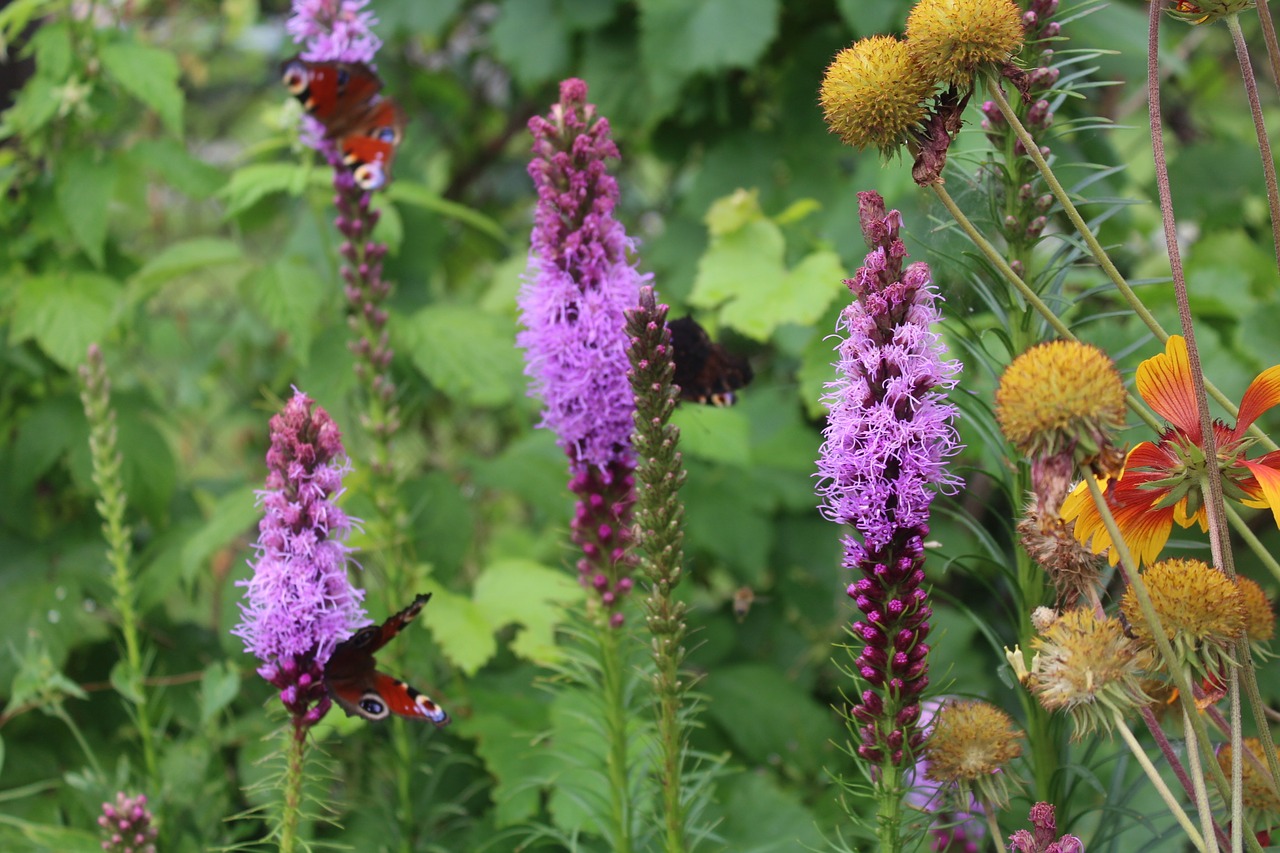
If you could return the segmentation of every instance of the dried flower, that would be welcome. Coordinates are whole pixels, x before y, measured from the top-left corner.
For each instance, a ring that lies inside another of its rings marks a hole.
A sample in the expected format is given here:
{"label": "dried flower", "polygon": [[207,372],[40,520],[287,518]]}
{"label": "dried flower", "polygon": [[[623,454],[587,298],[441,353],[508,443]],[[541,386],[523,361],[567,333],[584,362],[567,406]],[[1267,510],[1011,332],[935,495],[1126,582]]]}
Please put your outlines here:
{"label": "dried flower", "polygon": [[1010,836],[1010,848],[1017,853],[1084,853],[1084,846],[1080,839],[1067,833],[1058,838],[1056,824],[1055,807],[1050,803],[1039,802],[1032,806],[1029,817],[1034,830],[1018,830]]}
{"label": "dried flower", "polygon": [[[1170,559],[1154,563],[1141,573],[1153,605],[1176,656],[1182,663],[1201,675],[1218,675],[1235,663],[1232,654],[1233,646],[1244,630],[1245,618],[1241,594],[1236,584],[1224,574],[1199,560]],[[1154,635],[1142,615],[1136,596],[1130,587],[1120,603],[1122,611],[1130,623],[1132,633],[1139,641],[1150,647],[1154,645]]]}
{"label": "dried flower", "polygon": [[516,341],[525,351],[531,392],[545,402],[541,425],[551,429],[570,458],[570,487],[580,498],[572,528],[585,557],[578,565],[581,583],[596,591],[615,625],[622,619],[616,608],[631,587],[628,542],[634,456],[629,442],[635,405],[629,381],[625,311],[638,303],[639,289],[646,281],[628,255],[634,245],[612,213],[618,199],[618,183],[606,170],[606,162],[620,155],[610,136],[609,124],[587,100],[587,86],[578,78],[562,82],[559,99],[547,116],[530,119],[534,156],[528,168],[538,193],[528,275],[519,296],[522,329]]}
{"label": "dried flower", "polygon": [[873,146],[887,153],[905,141],[910,131],[920,125],[925,116],[924,102],[932,88],[932,81],[921,74],[911,59],[905,44],[892,36],[879,35],[864,39],[839,52],[827,70],[821,86],[820,100],[828,126],[846,144],[861,149]]}
{"label": "dried flower", "polygon": [[158,833],[153,823],[153,816],[146,807],[147,799],[145,795],[131,797],[121,792],[116,797],[114,805],[105,801],[102,805],[102,814],[97,821],[103,832],[102,850],[108,853],[155,853],[156,849],[154,842]]}
{"label": "dried flower", "polygon": [[1012,720],[1004,711],[984,701],[957,701],[944,704],[938,713],[934,727],[925,743],[924,757],[930,763],[925,777],[941,783],[957,785],[963,795],[971,792],[984,804],[1002,808],[1008,799],[1009,776],[1003,768],[1022,753],[1019,739],[1024,735],[1015,728]]}
{"label": "dried flower", "polygon": [[927,683],[928,596],[923,587],[923,538],[927,534],[930,506],[937,489],[953,489],[960,481],[947,470],[947,460],[960,449],[951,422],[956,413],[943,394],[955,385],[959,363],[944,360],[945,347],[930,325],[938,321],[937,296],[926,264],[918,263],[902,269],[907,250],[898,236],[900,213],[885,211],[883,200],[876,192],[859,193],[862,228],[872,250],[854,278],[846,281],[855,299],[842,313],[837,329],[847,335],[839,346],[838,376],[822,399],[829,412],[818,469],[822,513],[831,521],[852,526],[861,538],[846,536],[843,565],[863,575],[846,589],[864,615],[851,632],[865,644],[856,664],[868,686],[850,716],[861,725],[859,753],[866,761],[899,764],[923,739],[917,728],[919,695]]}
{"label": "dried flower", "polygon": [[1055,517],[1047,518],[1039,514],[1034,503],[1026,509],[1024,517],[1017,524],[1019,540],[1030,557],[1045,570],[1054,584],[1060,605],[1071,606],[1082,598],[1091,598],[1095,593],[1101,567],[1101,558],[1093,554],[1075,538],[1072,524]]}
{"label": "dried flower", "polygon": [[[1213,464],[1206,458],[1185,339],[1175,334],[1168,339],[1165,352],[1141,362],[1136,375],[1137,390],[1150,407],[1172,424],[1155,442],[1142,442],[1130,451],[1120,478],[1105,490],[1105,498],[1125,541],[1140,564],[1154,563],[1167,542],[1174,522],[1185,528],[1196,522],[1207,531],[1207,516],[1199,483],[1204,475],[1220,476],[1225,496],[1251,507],[1270,507],[1276,524],[1280,527],[1280,450],[1250,460],[1244,454],[1253,442],[1246,431],[1259,416],[1280,402],[1280,365],[1269,368],[1253,380],[1242,398],[1237,423],[1233,429],[1218,421],[1213,422],[1218,457]],[[1094,553],[1101,553],[1113,545],[1085,483],[1079,484],[1062,504],[1062,518],[1076,521],[1075,534],[1081,542],[1089,542]],[[1113,548],[1108,557],[1113,566],[1119,559]]]}
{"label": "dried flower", "polygon": [[1048,712],[1064,711],[1073,719],[1075,739],[1081,738],[1098,728],[1110,731],[1116,711],[1122,714],[1153,701],[1143,690],[1143,678],[1154,665],[1152,653],[1126,634],[1123,625],[1114,618],[1099,618],[1092,608],[1086,607],[1068,611],[1042,628],[1031,644],[1036,653],[1025,684]]}
{"label": "dried flower", "polygon": [[231,633],[243,639],[247,650],[265,663],[257,672],[281,691],[281,699],[299,727],[314,724],[331,705],[322,682],[324,666],[337,644],[368,620],[361,604],[364,592],[353,587],[347,573],[350,549],[344,542],[353,522],[334,502],[341,493],[343,476],[349,471],[339,430],[326,411],[297,390],[282,412],[271,419],[271,445],[267,454],[268,478],[259,499],[264,511],[251,579],[237,583],[247,588],[240,623]]}
{"label": "dried flower", "polygon": [[906,23],[906,43],[912,58],[930,80],[962,87],[970,85],[974,74],[984,66],[1003,65],[1020,49],[1024,38],[1021,10],[1010,0],[921,0],[911,10]]}

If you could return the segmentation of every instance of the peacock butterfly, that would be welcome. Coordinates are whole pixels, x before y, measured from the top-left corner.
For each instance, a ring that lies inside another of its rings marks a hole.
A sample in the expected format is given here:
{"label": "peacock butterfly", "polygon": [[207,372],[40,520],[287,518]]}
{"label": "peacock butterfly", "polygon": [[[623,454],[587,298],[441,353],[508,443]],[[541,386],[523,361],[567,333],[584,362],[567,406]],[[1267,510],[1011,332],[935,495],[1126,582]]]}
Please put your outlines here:
{"label": "peacock butterfly", "polygon": [[359,188],[370,191],[384,187],[390,179],[391,164],[403,136],[404,115],[395,101],[380,94],[383,84],[375,71],[365,63],[317,62],[295,57],[281,64],[281,77],[287,89],[324,128],[326,138],[337,140],[345,164]]}
{"label": "peacock butterfly", "polygon": [[331,697],[350,716],[359,716],[372,721],[383,720],[393,713],[408,718],[429,720],[440,728],[450,722],[448,714],[429,698],[403,682],[375,669],[375,653],[393,639],[423,608],[430,599],[432,594],[418,594],[412,604],[379,625],[366,626],[337,646],[325,668],[325,683]]}
{"label": "peacock butterfly", "polygon": [[736,402],[734,391],[747,385],[753,377],[752,369],[746,358],[731,353],[721,345],[714,343],[703,328],[691,317],[686,316],[668,321],[673,350],[674,372],[674,383],[680,387],[682,399],[699,403],[707,403],[717,406],[729,406]]}

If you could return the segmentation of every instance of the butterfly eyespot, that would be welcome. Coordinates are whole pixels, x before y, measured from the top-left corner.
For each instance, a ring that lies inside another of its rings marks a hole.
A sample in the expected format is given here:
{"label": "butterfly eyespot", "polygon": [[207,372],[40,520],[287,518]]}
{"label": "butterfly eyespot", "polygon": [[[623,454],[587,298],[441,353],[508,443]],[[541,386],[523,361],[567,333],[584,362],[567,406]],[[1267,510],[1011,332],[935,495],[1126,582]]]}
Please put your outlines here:
{"label": "butterfly eyespot", "polygon": [[359,166],[353,171],[353,179],[360,188],[367,191],[372,191],[381,188],[386,182],[385,173],[379,164],[373,163],[367,163]]}
{"label": "butterfly eyespot", "polygon": [[358,704],[362,711],[372,719],[380,719],[388,715],[388,710],[386,705],[376,693],[366,693],[360,700]]}
{"label": "butterfly eyespot", "polygon": [[398,142],[398,134],[395,128],[391,127],[384,127],[376,130],[372,138],[385,142],[394,144]]}
{"label": "butterfly eyespot", "polygon": [[307,87],[307,76],[306,70],[300,63],[292,62],[286,66],[282,76],[283,82],[290,94],[297,95],[303,92]]}

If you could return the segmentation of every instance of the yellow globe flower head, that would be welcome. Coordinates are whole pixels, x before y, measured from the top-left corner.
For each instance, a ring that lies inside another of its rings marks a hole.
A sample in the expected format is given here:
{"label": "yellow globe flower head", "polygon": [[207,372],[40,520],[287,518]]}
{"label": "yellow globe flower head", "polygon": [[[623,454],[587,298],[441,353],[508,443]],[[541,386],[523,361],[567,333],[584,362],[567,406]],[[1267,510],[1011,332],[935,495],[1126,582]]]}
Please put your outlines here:
{"label": "yellow globe flower head", "polygon": [[863,39],[839,52],[827,70],[820,89],[820,100],[828,126],[844,143],[859,149],[874,147],[888,154],[906,141],[911,131],[920,125],[926,114],[924,102],[932,90],[932,82],[912,61],[906,44],[891,36],[879,35]]}
{"label": "yellow globe flower head", "polygon": [[1031,644],[1037,652],[1025,684],[1049,712],[1065,711],[1074,723],[1074,738],[1079,739],[1097,729],[1109,731],[1115,721],[1115,713],[1124,714],[1153,702],[1142,688],[1144,679],[1155,663],[1151,652],[1126,634],[1123,625],[1115,618],[1098,618],[1090,606],[1066,612],[1046,626]]}
{"label": "yellow globe flower head", "polygon": [[[1245,611],[1241,593],[1236,583],[1221,572],[1197,559],[1169,559],[1152,564],[1141,573],[1165,634],[1181,664],[1200,676],[1219,678],[1236,662],[1232,655],[1233,646],[1245,630]],[[1154,634],[1141,613],[1136,596],[1131,588],[1125,591],[1120,608],[1129,622],[1134,637],[1146,647],[1154,647]]]}
{"label": "yellow globe flower head", "polygon": [[998,66],[1007,63],[1022,46],[1024,35],[1021,11],[1012,0],[920,0],[909,14],[906,27],[907,44],[915,61],[931,80],[960,87],[970,86],[975,73],[985,67]]}
{"label": "yellow globe flower head", "polygon": [[1273,657],[1266,645],[1274,638],[1276,620],[1271,601],[1258,583],[1244,576],[1237,576],[1237,586],[1241,597],[1245,626],[1245,634],[1255,654],[1263,658]]}
{"label": "yellow globe flower head", "polygon": [[[1267,769],[1263,746],[1258,738],[1244,738],[1243,743],[1247,751],[1242,762],[1242,798],[1248,821],[1253,826],[1271,826],[1280,812],[1280,799],[1276,793],[1276,788]],[[1222,743],[1217,750],[1216,759],[1224,774],[1230,777],[1232,761],[1232,748],[1230,743]]]}
{"label": "yellow globe flower head", "polygon": [[1004,769],[1007,764],[1022,754],[1019,739],[1023,736],[1006,713],[993,705],[980,701],[954,701],[946,704],[937,712],[932,729],[924,745],[924,757],[929,764],[925,776],[935,782],[958,785],[962,796],[973,793],[981,802],[1001,807],[1008,802],[1009,775]]}
{"label": "yellow globe flower head", "polygon": [[1255,7],[1255,0],[1178,0],[1168,11],[1171,16],[1187,23],[1195,25],[1215,22],[1221,19]]}

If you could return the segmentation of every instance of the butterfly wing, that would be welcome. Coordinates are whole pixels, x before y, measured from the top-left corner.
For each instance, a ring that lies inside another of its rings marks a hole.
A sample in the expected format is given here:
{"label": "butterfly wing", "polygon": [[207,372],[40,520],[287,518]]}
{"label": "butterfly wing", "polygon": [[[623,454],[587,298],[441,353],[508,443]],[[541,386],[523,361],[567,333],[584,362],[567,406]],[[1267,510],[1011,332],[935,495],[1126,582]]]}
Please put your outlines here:
{"label": "butterfly wing", "polygon": [[379,625],[365,627],[337,646],[325,668],[325,684],[332,698],[350,716],[359,716],[372,721],[382,720],[393,714],[415,719],[427,719],[440,728],[450,722],[447,713],[428,697],[403,682],[377,670],[374,654],[402,631],[418,614],[430,599],[430,594],[416,596],[414,602]]}
{"label": "butterfly wing", "polygon": [[674,382],[681,388],[681,399],[718,406],[730,406],[737,400],[733,392],[749,383],[753,377],[753,372],[746,358],[731,353],[724,347],[712,341],[704,329],[692,318],[686,316],[669,321],[674,363]]}
{"label": "butterfly wing", "polygon": [[376,98],[383,85],[375,71],[364,63],[314,62],[295,57],[284,62],[281,67],[281,77],[288,91],[301,102],[305,110],[323,124],[330,139],[341,137],[362,120],[371,101]]}
{"label": "butterfly wing", "polygon": [[344,163],[351,171],[357,185],[367,191],[379,190],[389,181],[391,165],[398,147],[403,137],[404,119],[403,112],[392,99],[379,98],[369,106],[363,120],[349,133],[342,138],[340,144]]}

